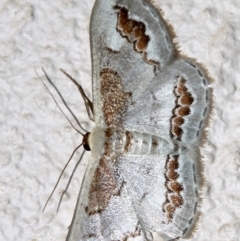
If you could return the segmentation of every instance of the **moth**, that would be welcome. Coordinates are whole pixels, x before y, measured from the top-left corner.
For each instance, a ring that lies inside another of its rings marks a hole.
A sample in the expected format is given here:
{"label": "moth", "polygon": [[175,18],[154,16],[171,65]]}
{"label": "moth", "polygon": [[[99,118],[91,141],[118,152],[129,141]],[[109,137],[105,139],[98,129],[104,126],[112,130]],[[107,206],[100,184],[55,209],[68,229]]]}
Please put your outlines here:
{"label": "moth", "polygon": [[208,123],[212,102],[212,92],[210,79],[202,66],[189,58],[180,55],[173,41],[173,32],[171,28],[151,2],[146,0],[96,0],[92,13],[90,30],[91,40],[93,91],[93,108],[87,108],[95,123],[95,128],[84,136],[83,143],[86,149],[90,149],[92,154],[84,177],[70,229],[66,241],[112,241],[121,240],[148,241],[158,239],[166,241],[189,237],[196,224],[199,214],[200,189],[202,184],[200,152],[199,148],[205,136],[204,129]]}

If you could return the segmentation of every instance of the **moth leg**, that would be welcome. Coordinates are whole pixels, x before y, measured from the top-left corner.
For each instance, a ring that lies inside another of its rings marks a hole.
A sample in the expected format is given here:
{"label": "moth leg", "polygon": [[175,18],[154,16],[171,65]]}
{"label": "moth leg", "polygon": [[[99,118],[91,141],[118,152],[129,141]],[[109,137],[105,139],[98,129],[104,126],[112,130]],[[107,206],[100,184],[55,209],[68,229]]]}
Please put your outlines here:
{"label": "moth leg", "polygon": [[67,73],[62,69],[59,70],[66,75],[78,88],[79,91],[84,101],[85,105],[88,115],[89,119],[94,122],[95,122],[94,119],[93,105],[91,100],[87,97],[81,85],[76,82],[78,81],[76,81]]}

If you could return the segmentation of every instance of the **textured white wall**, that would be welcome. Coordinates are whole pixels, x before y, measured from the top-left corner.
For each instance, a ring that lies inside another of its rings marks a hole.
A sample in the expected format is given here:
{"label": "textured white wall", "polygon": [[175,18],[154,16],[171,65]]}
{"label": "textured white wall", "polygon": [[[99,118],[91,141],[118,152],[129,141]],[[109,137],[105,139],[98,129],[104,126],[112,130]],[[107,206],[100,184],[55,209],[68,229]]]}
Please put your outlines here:
{"label": "textured white wall", "polygon": [[[61,113],[35,73],[34,67],[42,77],[41,67],[44,67],[75,114],[84,127],[91,131],[92,125],[88,121],[82,99],[74,85],[60,73],[59,68],[63,68],[81,83],[89,96],[91,96],[91,64],[88,26],[94,0],[65,0],[47,1],[1,0],[0,7],[0,99],[1,106],[0,122],[0,240],[19,241],[64,241],[66,236],[76,202],[84,169],[89,155],[84,157],[62,202],[59,212],[55,213],[61,193],[64,189],[74,166],[82,152],[78,152],[63,177],[56,192],[43,214],[42,209],[60,173],[74,148],[81,142],[81,137],[73,129]],[[220,1],[210,0],[155,0],[163,10],[166,18],[174,27],[182,52],[204,64],[214,79],[215,103],[215,110],[209,130],[209,139],[202,151],[204,156],[206,183],[203,192],[202,216],[199,222],[199,227],[191,240],[198,241],[235,241],[240,240],[240,155],[239,147],[240,125],[240,80],[239,76],[240,50],[240,27],[240,0],[224,0]],[[51,88],[59,104],[64,107],[57,93]],[[71,120],[76,123],[69,113],[65,110]]]}

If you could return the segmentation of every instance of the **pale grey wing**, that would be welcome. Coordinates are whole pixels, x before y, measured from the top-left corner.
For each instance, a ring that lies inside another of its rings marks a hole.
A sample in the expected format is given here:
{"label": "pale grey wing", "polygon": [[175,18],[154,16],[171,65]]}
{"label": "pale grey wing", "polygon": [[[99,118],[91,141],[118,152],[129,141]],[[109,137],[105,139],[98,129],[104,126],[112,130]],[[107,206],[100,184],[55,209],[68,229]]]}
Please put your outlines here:
{"label": "pale grey wing", "polygon": [[193,228],[197,217],[197,206],[199,199],[198,189],[201,183],[200,175],[200,168],[196,161],[199,161],[199,154],[192,150],[182,149],[169,154],[165,151],[160,155],[123,155],[119,157],[113,162],[106,161],[104,158],[92,158],[89,163],[79,196],[71,226],[67,237],[67,241],[101,241],[124,240],[130,239],[134,241],[151,241],[157,234],[165,241],[169,241],[179,237],[187,237]]}
{"label": "pale grey wing", "polygon": [[[171,61],[175,52],[174,46],[170,39],[170,32],[166,24],[156,9],[146,0],[96,0],[92,14],[90,31],[91,35],[92,64],[93,72],[93,100],[95,120],[97,125],[105,125],[104,115],[104,111],[103,95],[111,101],[111,96],[104,92],[104,87],[109,89],[112,83],[118,82],[117,90],[131,98],[131,102],[137,100],[162,67]],[[117,75],[117,81],[114,79]]]}
{"label": "pale grey wing", "polygon": [[165,241],[174,240],[179,237],[187,238],[195,226],[198,215],[197,207],[199,200],[198,190],[201,184],[200,171],[201,170],[198,161],[200,161],[199,154],[193,150],[182,149],[165,156],[163,155],[125,155],[119,158],[117,163],[117,167],[123,178],[137,216],[140,225],[148,237],[154,236],[157,233]]}
{"label": "pale grey wing", "polygon": [[120,174],[119,175],[114,166],[110,166],[108,161],[103,158],[93,156],[90,161],[87,168],[81,188],[75,210],[74,215],[66,241],[101,241],[124,240],[130,239],[133,241],[146,241],[146,240],[134,208],[133,207],[131,197],[129,196],[127,188]]}
{"label": "pale grey wing", "polygon": [[133,103],[129,107],[127,113],[124,118],[124,127],[129,130],[142,132],[160,136],[164,139],[169,141],[174,140],[180,143],[180,140],[185,146],[194,145],[198,145],[203,135],[203,129],[206,125],[212,105],[212,90],[210,87],[210,79],[200,65],[188,59],[179,59],[164,67],[158,74],[149,84],[144,93]]}

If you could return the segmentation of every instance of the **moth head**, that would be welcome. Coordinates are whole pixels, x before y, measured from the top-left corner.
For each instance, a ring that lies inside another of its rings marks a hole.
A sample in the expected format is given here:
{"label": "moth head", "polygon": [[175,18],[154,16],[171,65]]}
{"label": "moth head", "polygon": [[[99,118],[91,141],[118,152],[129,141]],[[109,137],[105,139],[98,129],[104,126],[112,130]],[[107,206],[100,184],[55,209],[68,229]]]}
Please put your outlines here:
{"label": "moth head", "polygon": [[82,143],[82,144],[84,148],[86,151],[90,151],[91,150],[90,147],[89,142],[89,138],[90,132],[88,132],[83,136]]}

